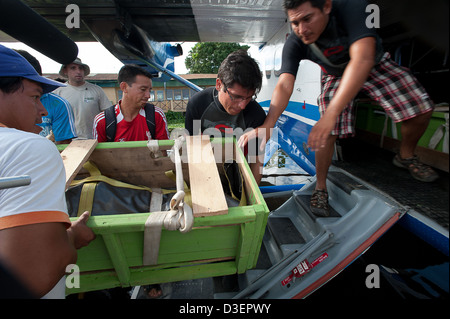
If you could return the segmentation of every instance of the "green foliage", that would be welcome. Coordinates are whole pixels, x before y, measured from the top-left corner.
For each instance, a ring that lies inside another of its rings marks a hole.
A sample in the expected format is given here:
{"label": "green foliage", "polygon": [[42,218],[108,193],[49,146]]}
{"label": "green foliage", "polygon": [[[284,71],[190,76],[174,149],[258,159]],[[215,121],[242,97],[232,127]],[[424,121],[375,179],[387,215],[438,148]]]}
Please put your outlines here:
{"label": "green foliage", "polygon": [[176,112],[169,110],[165,113],[166,118],[168,122],[178,122],[183,121],[183,123],[185,118],[183,112]]}
{"label": "green foliage", "polygon": [[168,129],[170,133],[174,128],[184,128],[185,122],[185,117],[183,112],[174,112],[170,110],[169,110],[165,113],[168,124]]}
{"label": "green foliage", "polygon": [[215,74],[217,73],[221,63],[229,54],[240,49],[247,50],[251,47],[245,45],[241,45],[237,43],[206,42],[199,42],[190,50],[188,55],[185,60],[185,64],[190,74]]}

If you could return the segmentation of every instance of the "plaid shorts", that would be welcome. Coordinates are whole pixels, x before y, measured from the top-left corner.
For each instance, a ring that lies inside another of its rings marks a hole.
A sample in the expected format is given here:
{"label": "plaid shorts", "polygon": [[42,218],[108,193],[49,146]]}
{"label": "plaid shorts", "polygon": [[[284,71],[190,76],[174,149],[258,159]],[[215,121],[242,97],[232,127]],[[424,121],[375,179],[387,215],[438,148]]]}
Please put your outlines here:
{"label": "plaid shorts", "polygon": [[[372,70],[367,80],[360,91],[367,95],[381,106],[394,122],[400,122],[417,116],[433,109],[434,105],[426,91],[408,69],[400,66],[390,59],[390,54],[386,52],[381,61]],[[352,100],[343,111],[337,121],[335,129],[330,134],[337,135],[341,138],[352,136],[355,134],[354,128],[356,116]],[[339,85],[342,78],[330,75],[324,75],[322,79],[322,92],[318,98],[319,111],[323,115]]]}

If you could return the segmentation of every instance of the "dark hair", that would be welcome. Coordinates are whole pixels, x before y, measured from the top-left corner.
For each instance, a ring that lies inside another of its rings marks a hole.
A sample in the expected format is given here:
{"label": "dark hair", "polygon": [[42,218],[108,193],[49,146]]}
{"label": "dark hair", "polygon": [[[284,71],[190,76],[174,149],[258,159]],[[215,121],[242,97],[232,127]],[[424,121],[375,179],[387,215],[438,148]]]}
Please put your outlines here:
{"label": "dark hair", "polygon": [[118,76],[118,80],[119,84],[122,82],[126,82],[130,87],[135,81],[135,79],[137,75],[142,75],[150,79],[152,79],[152,74],[147,71],[139,66],[134,64],[127,64],[129,65],[124,65],[120,70]]}
{"label": "dark hair", "polygon": [[256,61],[247,54],[247,51],[243,50],[238,50],[228,55],[221,64],[218,71],[218,77],[222,82],[226,88],[233,86],[236,83],[242,86],[244,89],[255,90],[255,94],[260,91],[262,84],[262,74]]}
{"label": "dark hair", "polygon": [[42,76],[42,69],[40,64],[38,60],[32,55],[28,52],[24,50],[21,50],[15,49],[15,51],[24,57],[31,65],[36,71],[38,74]]}
{"label": "dark hair", "polygon": [[10,94],[14,93],[20,89],[21,87],[23,90],[23,79],[25,78],[19,77],[0,77],[0,91],[1,91],[5,94]]}
{"label": "dark hair", "polygon": [[285,11],[289,10],[294,9],[303,4],[303,3],[310,2],[312,7],[314,7],[320,9],[322,12],[326,0],[284,0],[283,7]]}

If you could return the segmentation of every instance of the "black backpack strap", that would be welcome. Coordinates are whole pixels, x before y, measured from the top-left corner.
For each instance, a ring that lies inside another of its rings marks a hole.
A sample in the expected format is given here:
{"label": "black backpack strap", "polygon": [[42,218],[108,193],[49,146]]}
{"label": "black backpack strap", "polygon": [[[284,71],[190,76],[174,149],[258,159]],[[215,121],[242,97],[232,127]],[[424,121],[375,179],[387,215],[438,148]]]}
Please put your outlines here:
{"label": "black backpack strap", "polygon": [[115,105],[112,105],[112,106],[104,110],[105,117],[105,121],[106,137],[108,142],[114,142],[114,140],[116,132],[117,121],[115,113]]}
{"label": "black backpack strap", "polygon": [[156,135],[155,113],[155,107],[153,104],[147,103],[146,102],[145,107],[146,120],[148,128],[151,134],[152,139],[155,139]]}

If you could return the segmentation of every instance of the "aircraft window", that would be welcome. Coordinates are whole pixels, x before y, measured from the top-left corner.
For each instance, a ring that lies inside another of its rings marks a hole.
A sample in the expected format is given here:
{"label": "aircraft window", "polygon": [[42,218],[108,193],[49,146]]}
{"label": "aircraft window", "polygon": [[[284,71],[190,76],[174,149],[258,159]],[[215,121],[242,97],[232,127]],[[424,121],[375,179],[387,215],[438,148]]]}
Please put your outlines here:
{"label": "aircraft window", "polygon": [[281,45],[276,48],[274,56],[274,73],[277,78],[281,73],[280,72],[282,64],[282,56],[283,46]]}
{"label": "aircraft window", "polygon": [[269,79],[274,66],[274,53],[272,47],[267,47],[263,52],[265,58],[264,62],[265,66],[265,74],[267,79]]}
{"label": "aircraft window", "polygon": [[273,52],[272,50],[268,49],[267,55],[265,57],[265,70],[268,71],[272,70],[274,65],[274,61]]}

